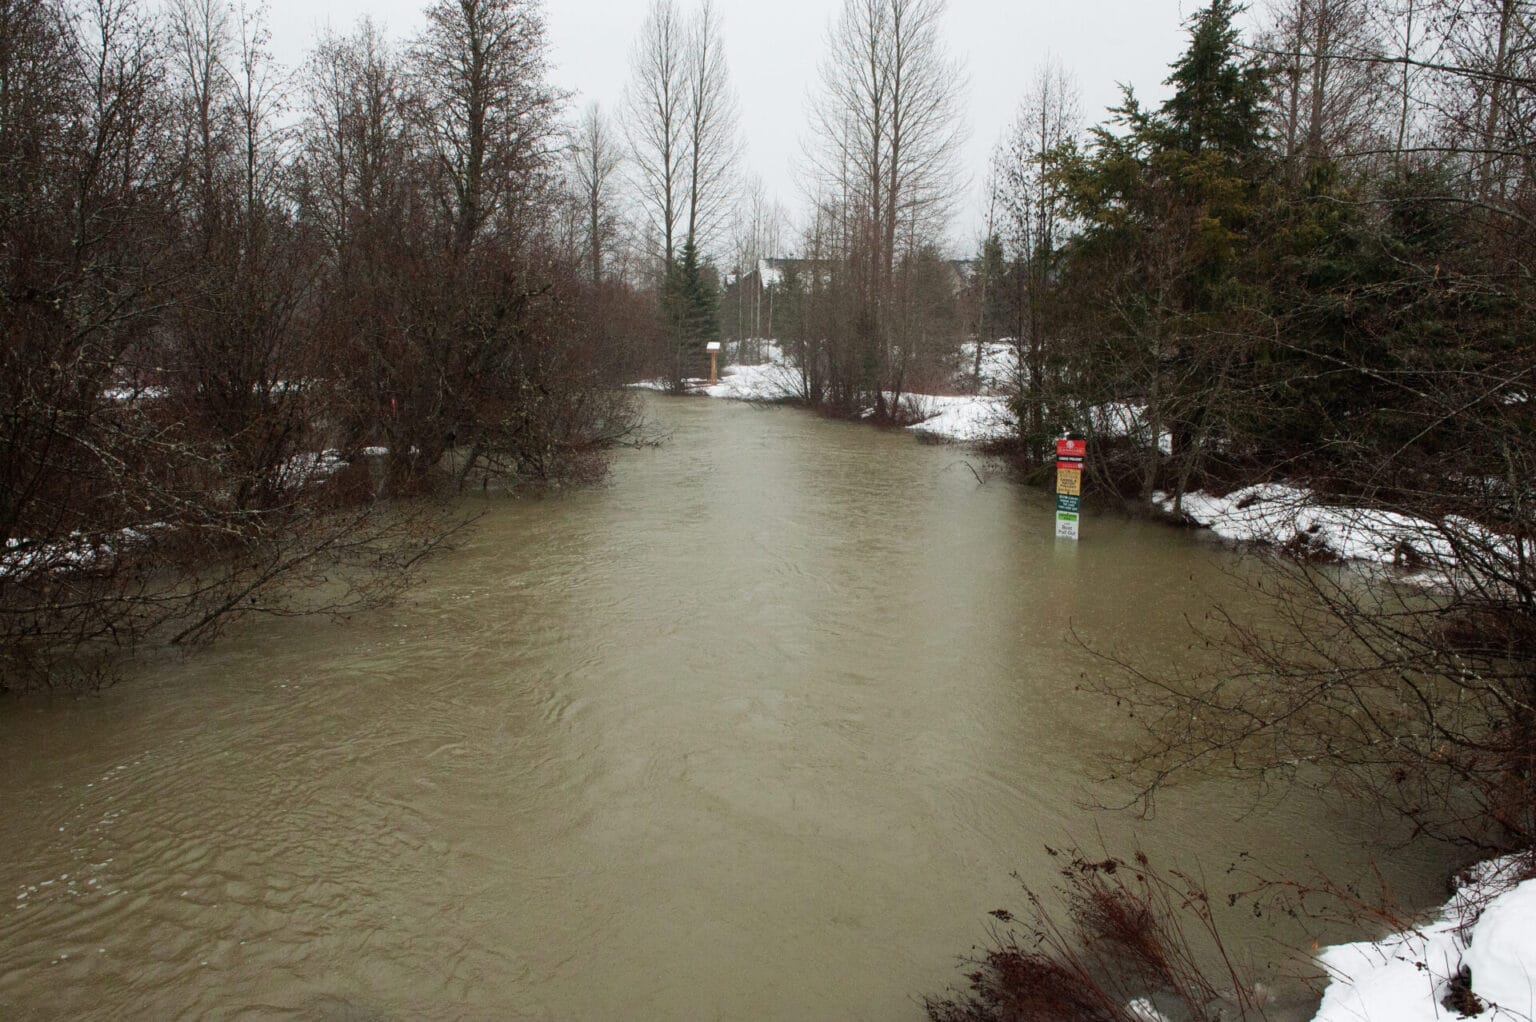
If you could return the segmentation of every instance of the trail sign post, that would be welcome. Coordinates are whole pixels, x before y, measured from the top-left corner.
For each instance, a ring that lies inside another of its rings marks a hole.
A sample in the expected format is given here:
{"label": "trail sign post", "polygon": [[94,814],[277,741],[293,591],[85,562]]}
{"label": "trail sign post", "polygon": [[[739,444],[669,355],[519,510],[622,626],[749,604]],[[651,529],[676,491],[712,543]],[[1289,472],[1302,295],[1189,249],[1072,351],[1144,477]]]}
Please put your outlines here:
{"label": "trail sign post", "polygon": [[1056,537],[1078,541],[1082,485],[1082,474],[1086,459],[1086,442],[1083,438],[1072,436],[1057,441],[1057,470]]}
{"label": "trail sign post", "polygon": [[710,356],[711,365],[709,383],[710,387],[716,385],[718,381],[717,359],[722,347],[721,342],[707,342],[706,349]]}

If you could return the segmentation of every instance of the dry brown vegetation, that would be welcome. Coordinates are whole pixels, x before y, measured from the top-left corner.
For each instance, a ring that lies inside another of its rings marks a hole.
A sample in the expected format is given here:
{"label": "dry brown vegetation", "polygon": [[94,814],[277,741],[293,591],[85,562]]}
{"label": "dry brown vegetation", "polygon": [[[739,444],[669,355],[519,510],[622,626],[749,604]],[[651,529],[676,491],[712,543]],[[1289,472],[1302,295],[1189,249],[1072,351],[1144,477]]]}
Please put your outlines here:
{"label": "dry brown vegetation", "polygon": [[1227,955],[1208,896],[1200,883],[1183,873],[1157,870],[1141,852],[1128,861],[1112,858],[1087,858],[1076,851],[1046,850],[1061,861],[1059,899],[1065,906],[1064,921],[1033,892],[1025,890],[1029,911],[1023,919],[1002,908],[991,913],[1005,927],[995,931],[993,943],[970,962],[966,991],[926,1001],[929,1018],[937,1022],[1146,1022],[1153,1008],[1163,1017],[1188,1022],[1265,1018],[1266,995]]}

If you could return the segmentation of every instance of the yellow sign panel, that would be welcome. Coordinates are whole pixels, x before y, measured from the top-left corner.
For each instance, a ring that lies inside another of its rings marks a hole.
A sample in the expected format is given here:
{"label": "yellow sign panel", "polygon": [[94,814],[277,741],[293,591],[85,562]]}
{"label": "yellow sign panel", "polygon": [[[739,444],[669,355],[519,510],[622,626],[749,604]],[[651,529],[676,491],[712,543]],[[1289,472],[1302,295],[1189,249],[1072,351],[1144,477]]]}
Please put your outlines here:
{"label": "yellow sign panel", "polygon": [[1057,473],[1057,494],[1081,495],[1081,469],[1068,469],[1058,468]]}

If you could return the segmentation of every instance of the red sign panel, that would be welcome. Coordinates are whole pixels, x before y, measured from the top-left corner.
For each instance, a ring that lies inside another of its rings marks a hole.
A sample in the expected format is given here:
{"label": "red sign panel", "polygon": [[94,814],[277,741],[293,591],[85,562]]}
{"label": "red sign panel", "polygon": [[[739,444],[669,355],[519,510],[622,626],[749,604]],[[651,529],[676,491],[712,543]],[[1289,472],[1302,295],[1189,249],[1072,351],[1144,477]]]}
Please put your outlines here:
{"label": "red sign panel", "polygon": [[1059,470],[1079,469],[1083,468],[1086,456],[1086,441],[1081,439],[1061,439],[1056,442],[1057,450],[1057,466]]}

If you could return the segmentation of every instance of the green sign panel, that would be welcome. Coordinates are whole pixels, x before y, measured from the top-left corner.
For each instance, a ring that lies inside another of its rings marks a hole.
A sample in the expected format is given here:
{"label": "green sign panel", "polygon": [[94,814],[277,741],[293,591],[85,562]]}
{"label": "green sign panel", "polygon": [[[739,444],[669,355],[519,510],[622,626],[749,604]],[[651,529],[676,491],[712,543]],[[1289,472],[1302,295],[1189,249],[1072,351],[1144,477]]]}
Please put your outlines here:
{"label": "green sign panel", "polygon": [[1075,514],[1080,512],[1081,496],[1062,494],[1057,494],[1057,510],[1060,512],[1069,512]]}

